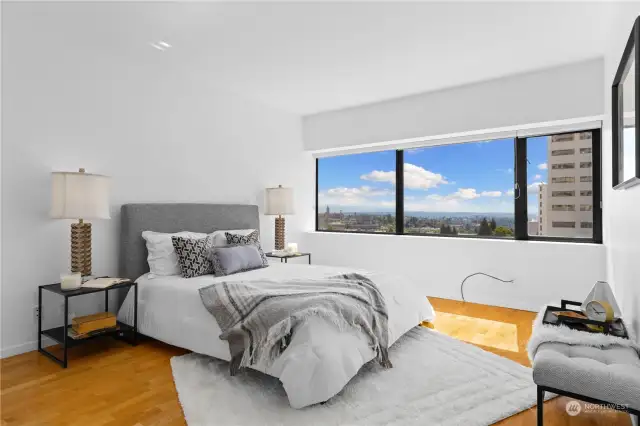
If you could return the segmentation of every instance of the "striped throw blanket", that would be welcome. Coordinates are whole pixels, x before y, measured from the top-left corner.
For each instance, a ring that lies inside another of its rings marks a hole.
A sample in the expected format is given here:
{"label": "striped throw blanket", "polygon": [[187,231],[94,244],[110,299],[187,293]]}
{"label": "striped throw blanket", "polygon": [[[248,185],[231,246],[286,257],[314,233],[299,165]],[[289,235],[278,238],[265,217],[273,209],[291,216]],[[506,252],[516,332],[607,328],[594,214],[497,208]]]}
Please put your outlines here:
{"label": "striped throw blanket", "polygon": [[334,324],[341,330],[347,327],[354,328],[367,335],[380,363],[387,368],[393,367],[388,357],[388,314],[384,298],[374,283],[369,279],[359,274],[346,274],[322,279],[306,279],[243,281],[217,283],[199,290],[203,304],[214,317],[222,331],[220,338],[228,341],[231,355],[230,371],[233,376],[240,368],[266,361],[267,365],[274,361],[286,348],[296,326],[310,316],[319,316]]}

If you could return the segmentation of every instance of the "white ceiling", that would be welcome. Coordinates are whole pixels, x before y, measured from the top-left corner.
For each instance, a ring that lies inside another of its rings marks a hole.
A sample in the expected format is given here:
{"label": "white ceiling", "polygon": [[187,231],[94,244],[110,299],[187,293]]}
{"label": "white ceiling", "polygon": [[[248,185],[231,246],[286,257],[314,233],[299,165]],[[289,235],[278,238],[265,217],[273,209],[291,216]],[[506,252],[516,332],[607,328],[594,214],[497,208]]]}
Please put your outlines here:
{"label": "white ceiling", "polygon": [[[3,5],[3,19],[11,19],[16,12],[50,41],[56,39],[57,49],[82,49],[93,54],[106,55],[135,64],[152,65],[160,71],[168,69],[187,78],[240,94],[297,114],[309,114],[490,79],[516,73],[568,63],[603,55],[606,43],[606,17],[610,7],[603,3],[473,3],[119,3],[64,3]],[[165,52],[153,49],[148,42],[163,40],[174,46]]]}

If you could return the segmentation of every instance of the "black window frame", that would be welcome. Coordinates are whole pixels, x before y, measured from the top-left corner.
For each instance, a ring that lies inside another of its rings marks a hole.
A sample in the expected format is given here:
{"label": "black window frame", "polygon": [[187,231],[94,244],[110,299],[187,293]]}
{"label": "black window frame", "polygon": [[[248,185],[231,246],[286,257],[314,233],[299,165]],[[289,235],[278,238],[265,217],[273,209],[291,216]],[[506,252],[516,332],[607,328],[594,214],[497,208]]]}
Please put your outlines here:
{"label": "black window frame", "polygon": [[[538,134],[524,137],[514,137],[514,208],[515,228],[513,237],[474,235],[462,235],[404,233],[404,149],[396,149],[396,185],[395,189],[396,197],[395,215],[396,225],[396,232],[348,231],[318,229],[319,206],[318,202],[319,186],[319,158],[316,158],[315,201],[315,231],[327,233],[383,235],[401,235],[405,236],[480,239],[512,240],[517,241],[544,241],[595,244],[602,244],[602,189],[601,128],[595,128],[551,133],[542,132]],[[579,133],[591,133],[592,149],[592,191],[593,233],[592,238],[558,237],[534,235],[528,235],[528,209],[527,176],[528,167],[527,154],[527,138],[541,136],[554,136]]]}

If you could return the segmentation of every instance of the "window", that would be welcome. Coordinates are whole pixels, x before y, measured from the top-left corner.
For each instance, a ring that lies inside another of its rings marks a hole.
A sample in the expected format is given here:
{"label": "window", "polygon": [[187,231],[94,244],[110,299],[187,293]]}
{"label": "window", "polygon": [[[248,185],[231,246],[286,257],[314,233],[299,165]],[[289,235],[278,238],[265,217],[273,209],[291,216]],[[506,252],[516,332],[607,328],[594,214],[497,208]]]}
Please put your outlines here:
{"label": "window", "polygon": [[560,163],[558,164],[553,164],[552,167],[553,170],[564,169],[571,169],[575,168],[575,164],[573,163]]}
{"label": "window", "polygon": [[[600,210],[593,209],[594,188],[599,188],[599,169],[591,166],[599,160],[599,131],[590,131],[557,135],[541,136],[518,139],[516,151],[526,148],[526,158],[519,161],[526,163],[526,174],[522,173],[518,181],[527,188],[527,201],[521,200],[521,210],[527,210],[527,220],[539,222],[538,228],[532,234],[532,228],[519,227],[515,237],[526,234],[532,239],[547,237],[563,239],[588,240],[601,240]],[[570,202],[578,193],[580,197],[589,197],[590,201],[580,198],[579,208]],[[579,224],[583,222],[596,223],[592,228],[582,228]],[[579,173],[576,169],[579,163],[581,169]],[[576,161],[579,154],[581,161]]]}
{"label": "window", "polygon": [[[400,234],[429,236],[498,238],[598,242],[602,241],[600,154],[600,129],[581,132],[462,143],[338,156],[317,159],[316,231]],[[580,162],[589,163],[591,167],[575,170]],[[558,157],[553,155],[553,151],[567,152]],[[582,227],[582,223],[590,223],[592,227]]]}
{"label": "window", "polygon": [[514,207],[512,190],[514,181],[514,139],[494,140],[446,145],[404,150],[404,233],[409,234],[449,235],[458,236],[487,236],[513,238],[515,227]]}
{"label": "window", "polygon": [[574,183],[575,181],[575,177],[554,177],[550,180],[552,180],[552,183]]}
{"label": "window", "polygon": [[325,231],[394,233],[396,228],[395,215],[396,151],[387,151],[331,157],[318,159],[317,166],[318,205],[323,206],[317,215],[317,229]]}
{"label": "window", "polygon": [[571,204],[567,205],[552,205],[552,211],[575,211],[575,205]]}
{"label": "window", "polygon": [[569,222],[557,221],[553,221],[551,225],[555,228],[575,228],[575,222]]}
{"label": "window", "polygon": [[[580,133],[580,140],[591,140],[592,138],[592,133],[590,132],[582,132],[584,133]],[[591,152],[590,150],[589,152]]]}
{"label": "window", "polygon": [[550,138],[552,138],[552,142],[573,142],[574,140],[574,134],[565,134],[561,135],[555,135]]}
{"label": "window", "polygon": [[582,229],[592,229],[593,227],[593,223],[591,222],[581,222],[580,226],[581,226]]}
{"label": "window", "polygon": [[570,197],[575,196],[575,191],[552,191],[552,197]]}
{"label": "window", "polygon": [[552,156],[573,155],[575,154],[575,149],[571,148],[572,149],[567,149],[553,150],[551,153]]}

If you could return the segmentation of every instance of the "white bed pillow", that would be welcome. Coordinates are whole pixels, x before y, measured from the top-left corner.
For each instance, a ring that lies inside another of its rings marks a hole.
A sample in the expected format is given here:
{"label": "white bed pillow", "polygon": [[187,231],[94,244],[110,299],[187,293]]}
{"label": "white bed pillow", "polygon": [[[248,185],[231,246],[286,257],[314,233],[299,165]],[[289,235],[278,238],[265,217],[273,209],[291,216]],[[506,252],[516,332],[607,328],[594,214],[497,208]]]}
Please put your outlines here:
{"label": "white bed pillow", "polygon": [[180,275],[181,273],[177,255],[172,242],[172,236],[197,239],[207,237],[208,234],[185,231],[171,234],[167,233],[162,233],[151,231],[143,231],[142,236],[145,240],[148,253],[147,259],[150,271],[150,277],[157,276],[161,276]]}
{"label": "white bed pillow", "polygon": [[244,236],[248,235],[257,229],[237,229],[233,230],[218,230],[208,235],[213,238],[213,246],[218,247],[229,246],[225,233],[229,233],[236,234]]}

